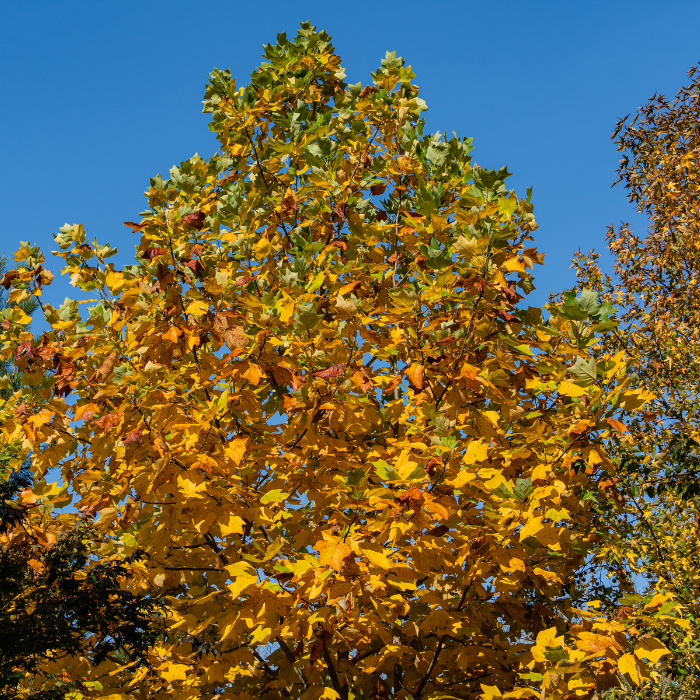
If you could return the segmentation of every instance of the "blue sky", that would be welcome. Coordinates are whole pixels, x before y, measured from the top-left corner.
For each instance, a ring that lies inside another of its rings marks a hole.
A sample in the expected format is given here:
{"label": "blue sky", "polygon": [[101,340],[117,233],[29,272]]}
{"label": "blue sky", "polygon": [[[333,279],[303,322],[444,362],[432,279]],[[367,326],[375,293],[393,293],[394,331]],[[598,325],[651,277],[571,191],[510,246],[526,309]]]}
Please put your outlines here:
{"label": "blue sky", "polygon": [[[618,117],[632,111],[655,92],[671,95],[685,82],[687,69],[700,59],[700,2],[595,1],[391,2],[377,0],[244,3],[233,0],[82,2],[6,2],[2,3],[2,41],[0,45],[0,126],[3,166],[0,170],[0,251],[13,252],[21,239],[39,243],[47,252],[53,248],[52,234],[65,222],[83,222],[91,238],[118,245],[122,264],[131,257],[136,238],[121,222],[136,219],[146,205],[142,195],[150,177],[195,154],[210,155],[216,148],[200,106],[207,75],[213,67],[230,68],[239,85],[260,62],[262,43],[273,42],[278,31],[294,34],[299,21],[308,19],[331,34],[351,82],[368,83],[386,50],[396,50],[413,68],[430,109],[426,116],[429,128],[474,137],[474,159],[486,168],[506,165],[513,174],[509,184],[521,195],[533,184],[538,248],[546,253],[545,267],[537,270],[535,303],[544,303],[548,294],[573,284],[569,261],[577,247],[603,249],[606,225],[626,219],[643,229],[619,186],[611,190],[618,156],[609,138]],[[53,304],[73,292],[63,278],[46,291]]]}

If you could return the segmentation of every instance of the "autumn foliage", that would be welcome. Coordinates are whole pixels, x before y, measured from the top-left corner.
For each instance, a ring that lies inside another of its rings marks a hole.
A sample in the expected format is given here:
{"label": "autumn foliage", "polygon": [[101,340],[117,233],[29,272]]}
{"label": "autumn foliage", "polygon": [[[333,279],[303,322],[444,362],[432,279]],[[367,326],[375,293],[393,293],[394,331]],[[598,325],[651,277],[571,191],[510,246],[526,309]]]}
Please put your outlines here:
{"label": "autumn foliage", "polygon": [[[26,522],[5,536],[4,547],[31,537],[60,538],[85,519],[101,534],[100,559],[129,561],[128,590],[168,604],[160,638],[142,663],[113,654],[94,667],[86,656],[60,657],[46,664],[85,697],[370,698],[574,697],[611,687],[618,669],[638,680],[666,649],[654,639],[635,640],[631,618],[606,619],[585,605],[576,577],[596,539],[587,502],[609,484],[611,464],[601,444],[622,411],[642,408],[646,395],[625,385],[626,362],[622,354],[591,375],[590,347],[608,311],[588,292],[546,312],[519,303],[533,287],[530,270],[543,259],[530,244],[535,227],[531,204],[506,188],[507,171],[481,169],[470,160],[471,140],[424,133],[423,103],[405,61],[388,53],[369,86],[349,85],[327,35],[305,24],[293,42],[280,35],[246,87],[236,87],[228,71],[214,70],[203,102],[221,149],[208,160],[196,155],[150,183],[147,212],[129,226],[139,238],[135,261],[121,270],[106,261],[113,249],[87,241],[82,225],[65,225],[55,239],[72,284],[93,298],[84,312],[76,301],[43,308],[51,330],[34,339],[20,310],[8,310],[2,327],[3,357],[14,359],[24,384],[4,406],[3,435],[30,456],[40,501],[28,501]],[[15,300],[38,296],[49,281],[40,251],[25,244],[17,254],[28,266],[4,276]],[[75,493],[74,508],[52,516],[49,505]],[[40,477],[59,468],[62,482],[47,486]],[[644,615],[656,615],[666,597],[649,602]]]}
{"label": "autumn foliage", "polygon": [[700,662],[696,642],[700,628],[700,445],[700,413],[700,227],[697,214],[700,207],[700,131],[700,78],[697,65],[688,72],[689,82],[671,100],[658,95],[620,121],[613,136],[622,155],[618,175],[632,205],[650,221],[646,232],[633,231],[628,223],[608,229],[607,242],[614,261],[614,278],[601,271],[597,252],[578,253],[574,261],[581,285],[598,291],[615,306],[619,329],[602,337],[596,351],[599,361],[622,352],[630,359],[628,386],[652,391],[646,410],[632,417],[608,443],[608,450],[620,465],[616,506],[604,514],[610,541],[598,556],[609,567],[614,566],[621,581],[629,584],[633,575],[642,574],[652,590],[668,591],[684,609],[684,622],[666,640],[674,655],[670,665],[688,693],[700,693]]}

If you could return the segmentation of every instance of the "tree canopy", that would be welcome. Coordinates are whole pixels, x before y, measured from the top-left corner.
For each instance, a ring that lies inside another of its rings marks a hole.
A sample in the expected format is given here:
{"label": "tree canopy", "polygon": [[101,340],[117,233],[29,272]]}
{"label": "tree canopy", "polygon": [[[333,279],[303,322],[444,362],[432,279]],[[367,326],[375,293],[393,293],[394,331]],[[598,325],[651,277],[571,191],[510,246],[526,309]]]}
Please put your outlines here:
{"label": "tree canopy", "polygon": [[686,628],[678,629],[667,640],[673,652],[672,670],[684,683],[687,691],[700,692],[700,671],[697,642],[700,601],[700,548],[698,544],[700,508],[700,463],[698,450],[700,391],[699,343],[700,339],[700,266],[697,210],[700,206],[698,155],[700,144],[700,78],[697,65],[689,71],[689,81],[672,100],[656,95],[631,116],[621,119],[613,136],[622,154],[618,181],[624,184],[631,203],[650,220],[645,236],[634,232],[627,223],[609,229],[607,239],[614,263],[614,277],[604,274],[598,263],[599,255],[592,250],[587,256],[579,252],[574,260],[581,286],[596,289],[615,306],[619,329],[603,337],[595,353],[602,359],[623,351],[630,360],[629,386],[646,387],[653,393],[645,410],[629,420],[607,446],[620,465],[615,507],[604,511],[610,545],[601,551],[601,560],[613,565],[621,577],[629,583],[633,575],[641,575],[648,581],[650,590],[670,591],[684,608]]}
{"label": "tree canopy", "polygon": [[[93,299],[41,306],[51,329],[35,339],[25,328],[28,318],[15,308],[4,311],[2,357],[14,359],[22,385],[4,405],[4,439],[19,442],[38,481],[24,523],[6,536],[11,541],[33,532],[66,532],[87,518],[103,538],[97,556],[129,568],[128,591],[168,604],[167,622],[142,665],[114,653],[93,666],[83,657],[66,655],[46,663],[79,684],[73,697],[368,698],[574,697],[611,687],[619,670],[637,683],[668,650],[654,637],[640,638],[634,625],[640,615],[658,625],[674,625],[673,599],[661,594],[614,620],[587,606],[579,574],[597,538],[590,501],[609,487],[613,467],[603,445],[623,412],[641,409],[648,397],[641,388],[629,388],[623,353],[598,365],[590,350],[611,311],[588,289],[546,312],[519,303],[533,288],[531,269],[543,259],[529,243],[536,228],[531,203],[507,188],[507,169],[488,170],[471,162],[471,139],[427,133],[413,71],[394,53],[388,53],[368,85],[348,85],[329,37],[306,23],[293,41],[280,34],[245,87],[237,87],[229,71],[213,70],[203,106],[221,148],[209,160],[196,155],[149,182],[147,211],[129,225],[139,236],[134,262],[120,270],[107,261],[114,249],[88,240],[81,224],[66,224],[54,238],[72,284]],[[49,280],[40,250],[23,243],[16,258],[26,266],[4,276],[13,300],[39,298]],[[51,514],[51,505],[73,497],[75,511]],[[63,482],[47,485],[41,477],[60,468]]]}

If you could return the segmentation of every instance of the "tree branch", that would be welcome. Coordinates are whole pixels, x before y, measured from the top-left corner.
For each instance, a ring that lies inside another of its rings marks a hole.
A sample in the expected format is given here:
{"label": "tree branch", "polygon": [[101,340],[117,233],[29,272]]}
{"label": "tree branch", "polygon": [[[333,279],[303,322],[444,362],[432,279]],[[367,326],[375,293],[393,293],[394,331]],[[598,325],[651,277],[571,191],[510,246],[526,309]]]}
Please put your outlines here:
{"label": "tree branch", "polygon": [[295,666],[295,661],[291,652],[284,641],[278,636],[274,637],[281,649],[305,690],[308,688],[308,683],[304,674],[303,670]]}

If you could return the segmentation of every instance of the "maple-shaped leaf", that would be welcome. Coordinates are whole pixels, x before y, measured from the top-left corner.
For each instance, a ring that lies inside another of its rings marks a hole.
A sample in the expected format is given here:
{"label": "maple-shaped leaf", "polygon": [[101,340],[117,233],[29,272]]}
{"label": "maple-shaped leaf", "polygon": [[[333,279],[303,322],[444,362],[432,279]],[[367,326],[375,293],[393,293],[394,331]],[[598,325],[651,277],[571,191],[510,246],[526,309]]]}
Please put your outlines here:
{"label": "maple-shaped leaf", "polygon": [[314,547],[319,553],[319,563],[323,566],[329,566],[338,572],[342,571],[344,560],[352,554],[352,548],[338,536],[337,536],[317,541]]}
{"label": "maple-shaped leaf", "polygon": [[110,412],[92,422],[97,425],[104,431],[119,424],[124,414],[121,412]]}

